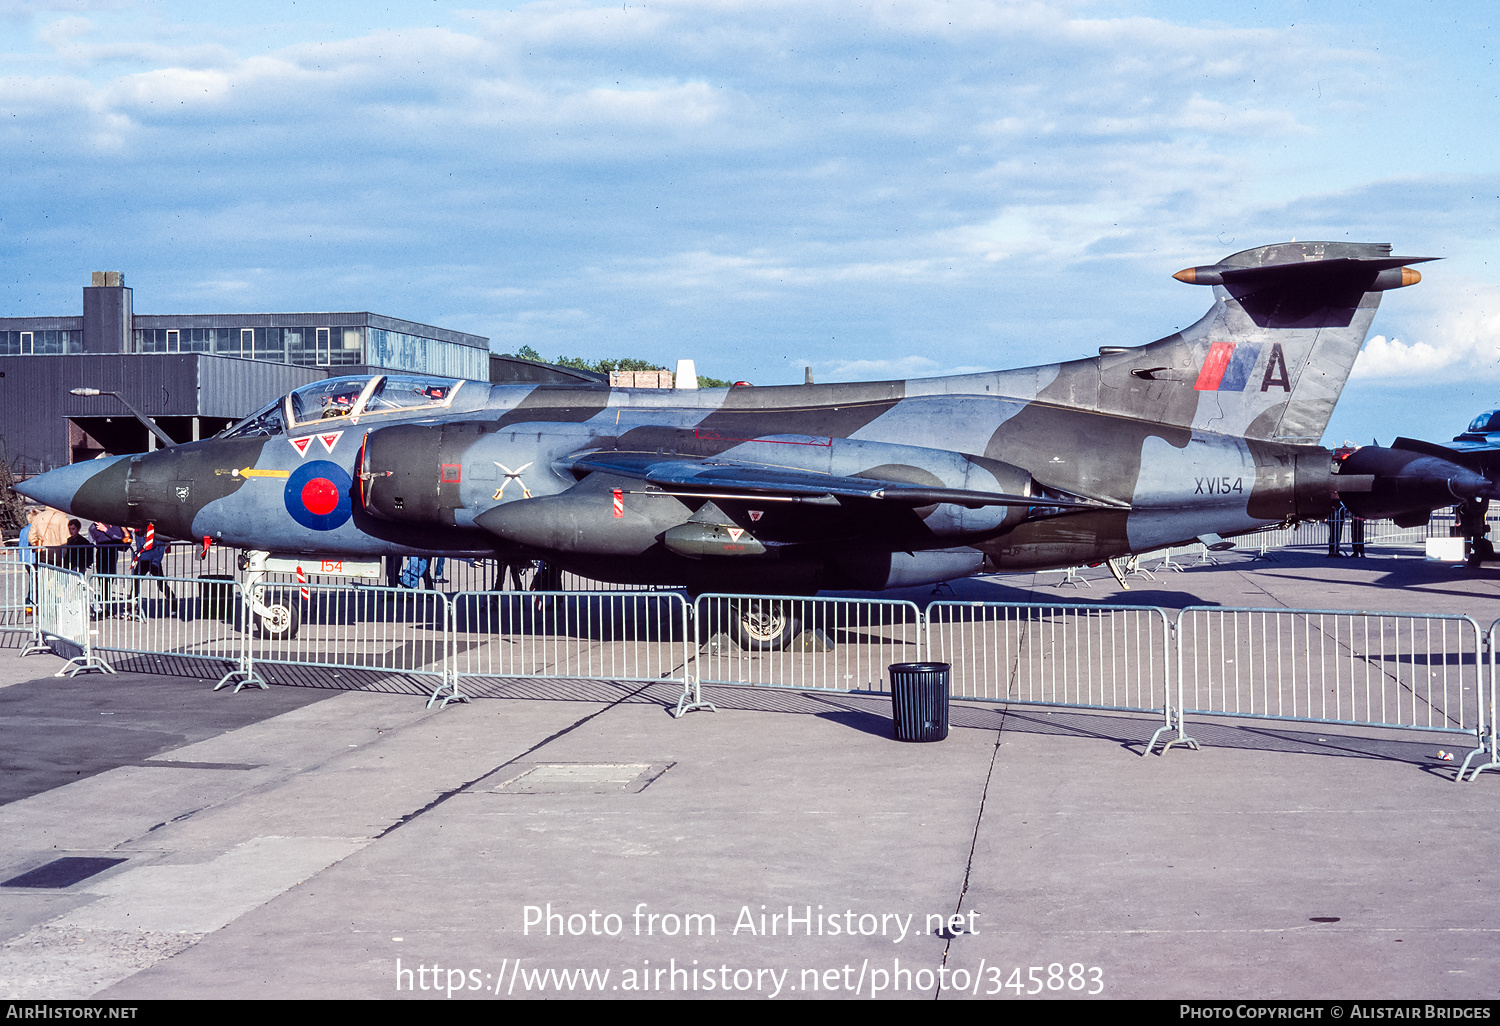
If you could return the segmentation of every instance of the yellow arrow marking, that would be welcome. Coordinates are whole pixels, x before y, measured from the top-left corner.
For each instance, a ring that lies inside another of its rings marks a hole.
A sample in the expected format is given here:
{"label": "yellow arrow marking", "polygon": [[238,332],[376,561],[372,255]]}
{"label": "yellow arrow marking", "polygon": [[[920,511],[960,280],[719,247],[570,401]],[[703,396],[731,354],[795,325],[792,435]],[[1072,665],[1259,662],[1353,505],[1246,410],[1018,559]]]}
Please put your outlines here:
{"label": "yellow arrow marking", "polygon": [[290,475],[290,471],[285,470],[265,469],[245,468],[237,471],[238,476],[249,478],[253,477],[274,478],[287,479]]}

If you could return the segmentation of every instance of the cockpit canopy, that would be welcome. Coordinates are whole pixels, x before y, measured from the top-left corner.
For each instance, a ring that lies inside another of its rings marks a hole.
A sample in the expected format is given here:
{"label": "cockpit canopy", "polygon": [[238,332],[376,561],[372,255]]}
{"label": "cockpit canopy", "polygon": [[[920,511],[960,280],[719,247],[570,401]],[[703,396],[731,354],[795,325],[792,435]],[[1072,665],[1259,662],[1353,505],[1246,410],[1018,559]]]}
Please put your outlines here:
{"label": "cockpit canopy", "polygon": [[1472,421],[1467,430],[1470,433],[1482,434],[1496,432],[1500,432],[1500,410],[1491,410],[1481,414]]}
{"label": "cockpit canopy", "polygon": [[463,384],[463,380],[420,375],[393,374],[333,378],[314,382],[296,389],[222,432],[218,437],[233,438],[277,435],[331,420],[347,418],[353,424],[365,417],[448,408]]}

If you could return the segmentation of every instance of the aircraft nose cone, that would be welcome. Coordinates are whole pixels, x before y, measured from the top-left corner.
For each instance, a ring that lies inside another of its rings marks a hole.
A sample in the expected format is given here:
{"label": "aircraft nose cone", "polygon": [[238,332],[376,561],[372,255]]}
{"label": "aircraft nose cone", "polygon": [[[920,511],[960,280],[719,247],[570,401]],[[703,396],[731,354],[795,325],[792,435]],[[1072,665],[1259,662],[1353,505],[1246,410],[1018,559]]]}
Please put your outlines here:
{"label": "aircraft nose cone", "polygon": [[[30,499],[69,514],[109,520],[120,515],[123,511],[75,508],[75,500],[88,483],[106,472],[126,456],[112,456],[73,464],[47,472],[15,485],[15,490]],[[124,495],[120,494],[119,501],[123,508]],[[98,503],[85,503],[93,507]]]}
{"label": "aircraft nose cone", "polygon": [[1450,476],[1448,482],[1450,493],[1461,499],[1468,499],[1490,495],[1494,492],[1494,486],[1487,478],[1466,468],[1458,467],[1455,473]]}

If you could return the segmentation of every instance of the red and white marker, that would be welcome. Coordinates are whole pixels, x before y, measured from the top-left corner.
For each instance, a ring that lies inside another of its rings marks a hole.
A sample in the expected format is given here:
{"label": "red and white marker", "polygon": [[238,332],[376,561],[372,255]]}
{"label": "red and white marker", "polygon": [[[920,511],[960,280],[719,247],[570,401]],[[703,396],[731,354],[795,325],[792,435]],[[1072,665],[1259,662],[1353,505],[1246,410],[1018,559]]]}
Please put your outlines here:
{"label": "red and white marker", "polygon": [[300,586],[300,598],[305,601],[310,599],[310,594],[309,590],[306,586],[307,582],[306,576],[301,565],[296,566],[296,574],[298,582]]}
{"label": "red and white marker", "polygon": [[624,514],[623,501],[623,491],[620,489],[612,489],[613,501],[613,516],[616,518],[623,518]]}

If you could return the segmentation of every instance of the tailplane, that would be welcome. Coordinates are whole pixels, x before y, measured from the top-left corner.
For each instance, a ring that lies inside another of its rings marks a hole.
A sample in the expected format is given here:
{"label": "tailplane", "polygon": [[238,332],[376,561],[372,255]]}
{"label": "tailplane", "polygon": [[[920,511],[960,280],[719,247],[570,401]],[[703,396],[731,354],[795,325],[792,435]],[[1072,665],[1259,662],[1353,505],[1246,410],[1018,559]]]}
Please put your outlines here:
{"label": "tailplane", "polygon": [[1408,265],[1434,258],[1392,256],[1390,245],[1295,241],[1238,252],[1212,265],[1187,268],[1173,276],[1186,283],[1213,286],[1216,305],[1192,327],[1142,347],[1102,347],[1100,357],[1060,365],[1057,380],[1042,389],[1037,398],[1177,426],[1255,438],[1304,443],[1318,443],[1365,339],[1383,291],[1416,283],[1422,276]]}

